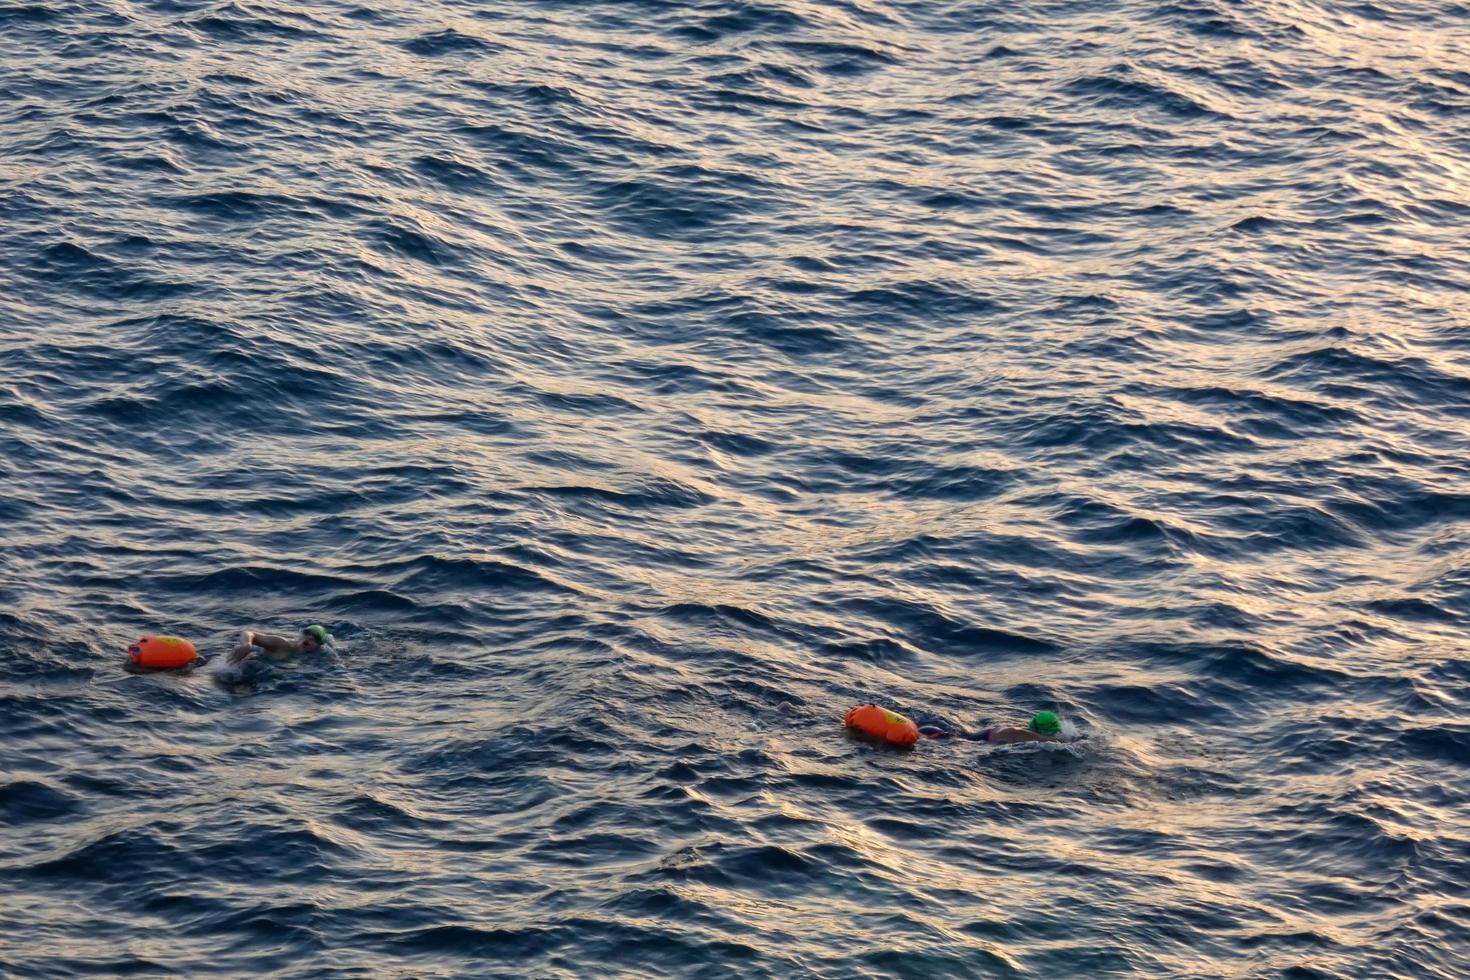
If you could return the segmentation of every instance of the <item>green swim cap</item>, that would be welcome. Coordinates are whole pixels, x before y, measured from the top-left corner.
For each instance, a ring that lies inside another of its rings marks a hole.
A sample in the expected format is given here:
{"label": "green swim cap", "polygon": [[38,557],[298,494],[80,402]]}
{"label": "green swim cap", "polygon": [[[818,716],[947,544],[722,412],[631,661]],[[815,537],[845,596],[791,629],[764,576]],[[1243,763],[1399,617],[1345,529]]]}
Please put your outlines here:
{"label": "green swim cap", "polygon": [[1030,730],[1038,734],[1053,736],[1060,734],[1061,730],[1061,725],[1057,714],[1051,711],[1040,711],[1032,718],[1029,725]]}
{"label": "green swim cap", "polygon": [[302,630],[302,633],[316,638],[321,645],[326,646],[329,640],[329,635],[323,626],[319,625],[310,625]]}

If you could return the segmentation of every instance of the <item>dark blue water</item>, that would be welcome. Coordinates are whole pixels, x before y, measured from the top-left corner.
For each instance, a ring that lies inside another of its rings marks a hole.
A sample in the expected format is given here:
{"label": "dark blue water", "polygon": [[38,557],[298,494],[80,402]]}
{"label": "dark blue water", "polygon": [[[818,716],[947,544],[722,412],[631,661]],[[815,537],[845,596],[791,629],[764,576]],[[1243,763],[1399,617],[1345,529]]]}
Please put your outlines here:
{"label": "dark blue water", "polygon": [[[0,973],[325,976],[1457,977],[1470,973],[1470,163],[1470,8],[1454,2],[943,2],[939,0],[407,3],[2,0],[0,21]],[[868,699],[973,727],[1055,708],[1089,737],[1065,748],[932,743],[890,752],[845,736],[841,712]],[[315,621],[333,630],[337,652],[218,684],[221,657],[244,627],[292,632]],[[213,660],[186,676],[123,672],[123,647],[156,630],[190,636]]]}

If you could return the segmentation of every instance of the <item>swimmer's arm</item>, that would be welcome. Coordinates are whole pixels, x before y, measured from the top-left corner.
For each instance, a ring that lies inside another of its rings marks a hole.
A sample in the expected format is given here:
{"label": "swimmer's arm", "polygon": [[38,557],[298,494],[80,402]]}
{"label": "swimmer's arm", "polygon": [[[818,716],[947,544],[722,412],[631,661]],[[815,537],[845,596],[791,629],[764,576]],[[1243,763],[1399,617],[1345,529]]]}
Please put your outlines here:
{"label": "swimmer's arm", "polygon": [[285,637],[273,634],[261,633],[250,631],[246,634],[247,641],[268,654],[277,655],[289,652],[293,644],[291,640]]}
{"label": "swimmer's arm", "polygon": [[1038,734],[1027,729],[1012,727],[1003,727],[995,730],[991,735],[989,741],[994,744],[1012,744],[1030,742],[1062,742],[1059,737]]}

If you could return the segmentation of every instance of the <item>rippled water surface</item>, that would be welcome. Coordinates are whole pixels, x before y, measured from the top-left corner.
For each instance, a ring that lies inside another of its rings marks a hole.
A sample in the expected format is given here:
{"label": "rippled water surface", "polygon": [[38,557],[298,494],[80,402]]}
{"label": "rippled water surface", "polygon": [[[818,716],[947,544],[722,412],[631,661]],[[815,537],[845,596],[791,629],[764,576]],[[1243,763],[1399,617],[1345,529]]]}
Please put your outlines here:
{"label": "rippled water surface", "polygon": [[[1470,332],[1470,7],[1452,2],[768,0],[309,3],[193,0],[0,0],[0,974],[367,976],[1458,977],[1470,972]],[[935,743],[888,751],[843,734],[841,712],[867,700],[973,727],[1056,708],[1088,737],[1064,748]],[[337,652],[219,683],[221,659],[242,627],[293,631],[318,621],[337,635]],[[212,660],[188,675],[124,673],[122,648],[154,630],[190,636]]]}

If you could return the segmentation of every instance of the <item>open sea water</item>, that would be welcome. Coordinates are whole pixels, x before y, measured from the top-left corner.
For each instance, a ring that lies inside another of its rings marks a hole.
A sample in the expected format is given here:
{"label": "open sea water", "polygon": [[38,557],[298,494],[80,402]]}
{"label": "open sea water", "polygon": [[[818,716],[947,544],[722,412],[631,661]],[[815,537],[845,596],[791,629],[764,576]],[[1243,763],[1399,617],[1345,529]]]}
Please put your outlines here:
{"label": "open sea water", "polygon": [[[0,0],[0,974],[325,977],[1466,977],[1470,960],[1470,5],[1423,0],[1020,0],[381,1]],[[1087,737],[1068,746],[870,745],[843,732],[841,713],[866,700],[973,728],[1056,709]],[[223,657],[243,627],[290,632],[317,621],[336,634],[335,651],[221,681]],[[127,674],[123,647],[153,631],[189,636],[211,660],[189,674]]]}

